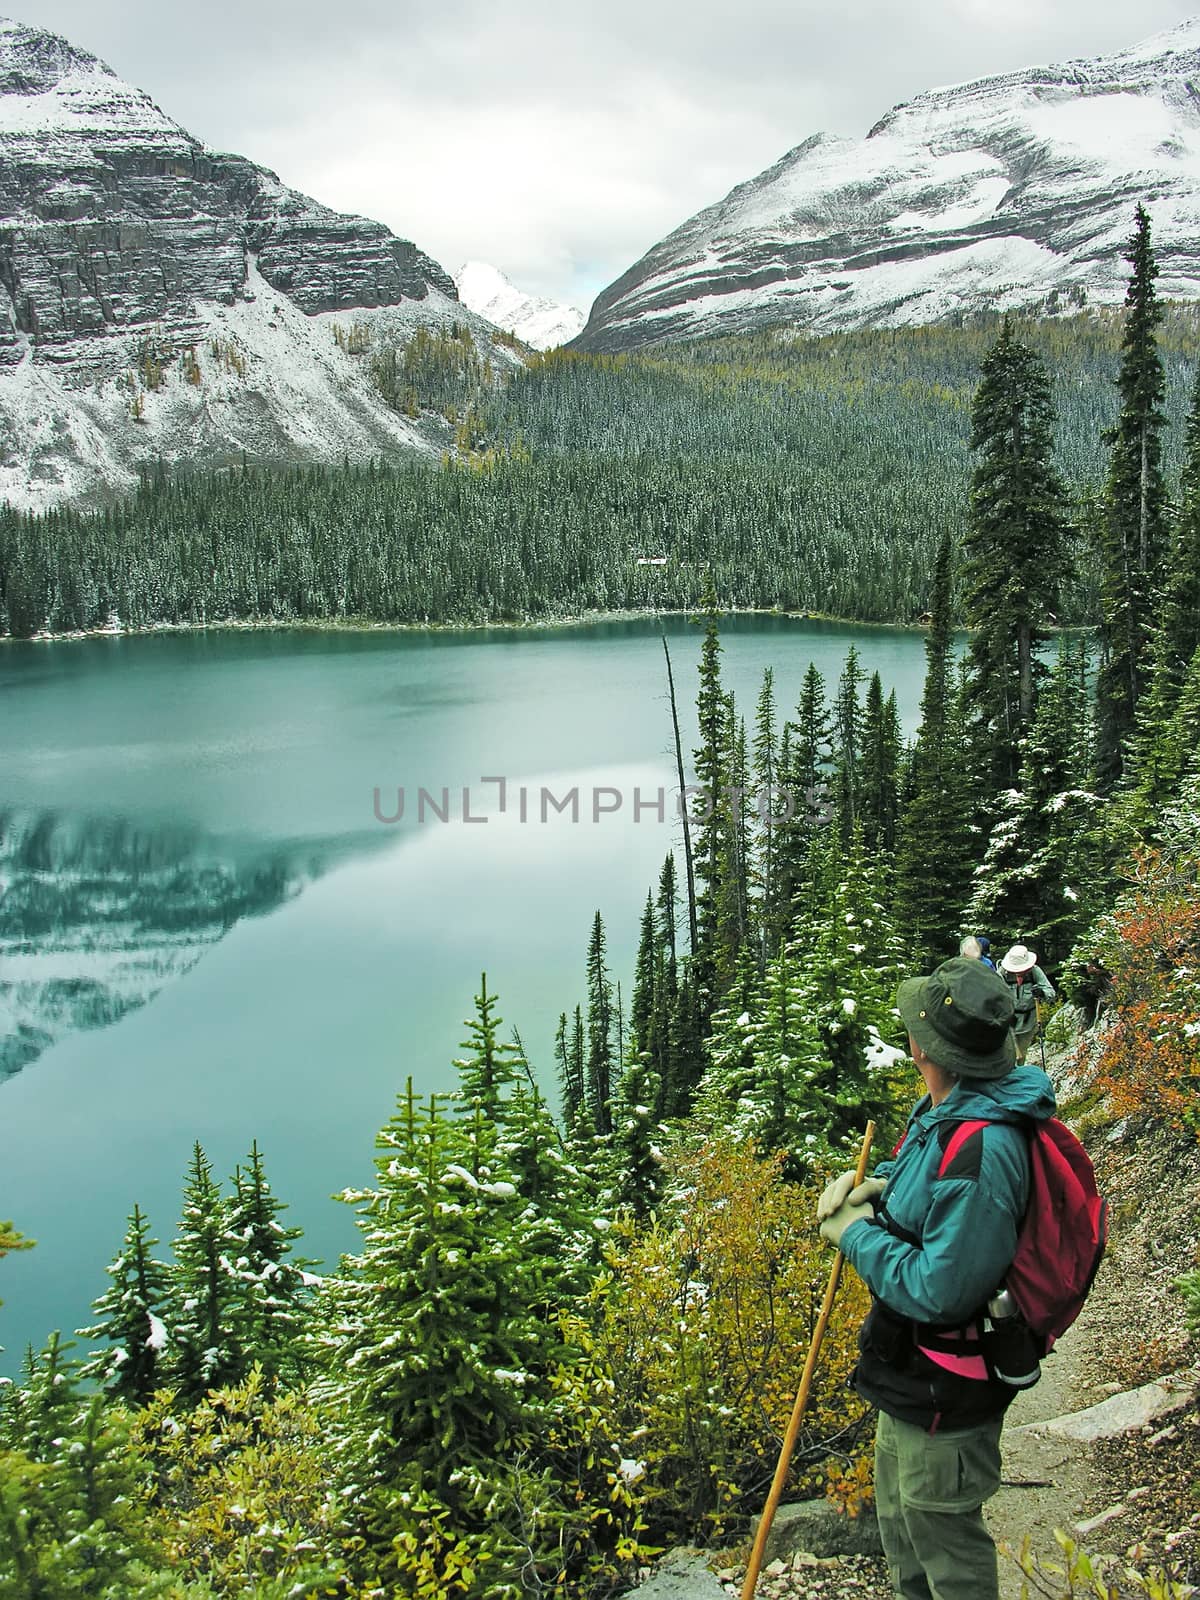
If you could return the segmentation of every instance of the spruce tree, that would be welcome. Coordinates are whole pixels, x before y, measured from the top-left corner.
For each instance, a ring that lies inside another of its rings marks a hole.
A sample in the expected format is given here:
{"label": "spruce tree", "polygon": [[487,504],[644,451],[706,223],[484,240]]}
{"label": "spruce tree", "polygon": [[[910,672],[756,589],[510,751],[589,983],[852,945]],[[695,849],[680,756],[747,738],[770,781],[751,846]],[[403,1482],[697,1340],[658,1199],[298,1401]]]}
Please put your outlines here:
{"label": "spruce tree", "polygon": [[1036,698],[1036,649],[1057,606],[1057,595],[1066,567],[1068,500],[1052,462],[1055,417],[1047,378],[1040,357],[1014,338],[1007,318],[999,338],[987,356],[972,408],[971,448],[976,452],[964,545],[965,617],[974,630],[971,646],[979,736],[987,751],[987,780],[992,791],[1012,786],[1020,766],[1020,742],[1032,725]]}
{"label": "spruce tree", "polygon": [[756,924],[758,931],[757,953],[760,972],[764,970],[776,937],[779,923],[777,853],[775,815],[776,793],[780,785],[778,740],[773,671],[768,667],[764,671],[756,712],[751,771],[754,794],[746,798],[757,812],[756,836],[757,847],[753,854],[750,889],[757,902]]}
{"label": "spruce tree", "polygon": [[265,1173],[261,1151],[254,1140],[245,1166],[235,1170],[233,1195],[229,1203],[228,1229],[236,1252],[231,1263],[242,1290],[241,1337],[249,1364],[259,1364],[267,1380],[296,1380],[303,1377],[308,1365],[305,1348],[312,1292],[319,1280],[312,1273],[313,1261],[292,1256],[292,1247],[303,1235],[301,1228],[285,1226],[280,1219],[287,1206],[273,1195]]}
{"label": "spruce tree", "polygon": [[471,1054],[454,1062],[459,1078],[459,1092],[466,1103],[478,1102],[487,1116],[495,1120],[500,1104],[510,1091],[517,1074],[517,1063],[520,1053],[516,1046],[498,1038],[503,1019],[495,1014],[496,996],[488,993],[486,973],[482,973],[479,993],[475,997],[475,1015],[465,1023],[469,1036],[461,1046]]}
{"label": "spruce tree", "polygon": [[885,702],[880,676],[876,671],[869,681],[863,715],[861,798],[861,816],[864,847],[869,855],[888,857],[895,851],[899,809],[899,789],[902,743],[895,694],[891,693]]}
{"label": "spruce tree", "polygon": [[860,666],[857,649],[851,644],[846,656],[834,703],[834,726],[835,738],[834,759],[836,810],[838,832],[843,844],[848,843],[861,821],[861,806],[863,710],[859,697],[859,686],[865,676]]}
{"label": "spruce tree", "polygon": [[235,1267],[238,1246],[231,1230],[230,1207],[214,1178],[210,1162],[197,1141],[185,1181],[182,1215],[174,1245],[175,1267],[172,1278],[168,1325],[171,1336],[164,1362],[167,1379],[185,1404],[195,1404],[211,1390],[240,1381],[249,1367],[244,1339],[244,1292]]}
{"label": "spruce tree", "polygon": [[622,1079],[620,1103],[616,1114],[613,1143],[617,1176],[616,1199],[638,1222],[645,1222],[659,1207],[664,1185],[662,1157],[659,1147],[662,1131],[655,1108],[662,1098],[657,1076],[644,1058],[634,1058]]}
{"label": "spruce tree", "polygon": [[1165,380],[1156,335],[1163,316],[1154,285],[1159,271],[1152,250],[1149,213],[1140,204],[1135,211],[1135,230],[1125,254],[1133,269],[1126,297],[1126,320],[1118,387],[1122,406],[1116,427],[1106,436],[1111,449],[1099,553],[1101,570],[1102,652],[1097,684],[1099,781],[1106,790],[1114,786],[1123,773],[1140,700],[1149,680],[1153,618],[1162,571],[1167,529],[1167,497],[1161,467]]}
{"label": "spruce tree", "polygon": [[586,969],[588,1002],[587,1013],[586,1099],[591,1124],[597,1133],[603,1135],[610,1133],[612,1128],[613,1028],[613,1003],[612,986],[606,961],[606,940],[601,914],[596,910],[587,952]]}
{"label": "spruce tree", "polygon": [[722,871],[728,862],[727,830],[728,808],[724,790],[729,783],[733,740],[730,703],[721,683],[721,652],[716,595],[710,586],[704,597],[705,635],[701,650],[697,707],[700,742],[693,755],[697,794],[694,804],[695,836],[695,869],[697,877],[697,944],[692,960],[695,983],[705,1021],[712,1010],[717,984],[717,953],[721,930],[718,923],[726,900],[722,893]]}
{"label": "spruce tree", "polygon": [[718,884],[715,903],[716,918],[712,981],[714,997],[722,996],[735,977],[743,948],[756,941],[750,897],[750,866],[751,846],[747,797],[751,786],[744,723],[736,718],[732,696],[728,697],[728,721],[733,730],[726,779],[720,801],[720,836]]}
{"label": "spruce tree", "polygon": [[966,919],[970,927],[990,927],[1007,940],[1024,942],[1037,948],[1044,964],[1063,961],[1095,912],[1099,911],[1100,850],[1094,822],[1098,799],[1090,787],[1090,709],[1086,665],[1086,646],[1063,643],[1052,675],[1043,691],[1016,785],[997,797],[986,851],[976,873],[976,880]]}
{"label": "spruce tree", "polygon": [[487,1520],[485,1487],[501,1464],[529,1442],[547,1397],[542,1384],[560,1350],[546,1319],[546,1263],[525,1247],[523,1218],[527,1207],[498,1149],[498,1137],[478,1106],[457,1116],[432,1098],[426,1107],[417,1103],[410,1080],[396,1114],[379,1134],[375,1186],[342,1196],[358,1207],[364,1249],[328,1287],[334,1306],[331,1356],[340,1448],[347,1488],[385,1547],[390,1537],[389,1506],[415,1493],[433,1494],[464,1528]]}
{"label": "spruce tree", "polygon": [[779,902],[778,935],[783,936],[792,921],[796,899],[804,889],[809,853],[814,834],[827,823],[830,811],[829,775],[832,761],[832,725],[826,699],[825,680],[811,661],[805,675],[794,721],[785,726],[782,743],[780,767],[784,789],[789,793],[793,809],[789,820],[778,829]]}
{"label": "spruce tree", "polygon": [[584,1064],[582,1045],[582,1017],[580,1008],[576,1006],[573,1025],[569,1025],[567,1013],[561,1013],[555,1041],[555,1056],[563,1121],[568,1133],[575,1133],[586,1113],[586,1094]]}
{"label": "spruce tree", "polygon": [[948,534],[940,543],[935,565],[920,725],[911,763],[909,792],[900,823],[897,863],[896,919],[916,968],[927,970],[954,952],[959,914],[970,883],[969,815],[972,808],[956,709],[951,598],[952,552]]}
{"label": "spruce tree", "polygon": [[116,1600],[120,1597],[164,1595],[171,1585],[167,1574],[153,1570],[154,1551],[146,1527],[141,1465],[131,1445],[127,1413],[108,1403],[102,1393],[82,1391],[78,1364],[68,1353],[70,1347],[54,1333],[40,1355],[28,1354],[23,1385],[6,1385],[6,1397],[0,1405],[0,1594],[17,1600]]}
{"label": "spruce tree", "polygon": [[653,894],[648,891],[642,915],[631,1005],[630,1021],[634,1053],[651,1052],[655,1013],[655,993],[659,964],[658,939]]}
{"label": "spruce tree", "polygon": [[96,1381],[105,1392],[135,1408],[146,1404],[160,1384],[160,1357],[169,1335],[165,1321],[171,1269],[151,1255],[159,1240],[149,1237],[149,1223],[135,1203],[121,1251],[106,1270],[113,1283],[92,1305],[98,1323],[78,1332],[82,1338],[107,1341],[107,1347],[96,1352],[82,1370],[82,1377]]}
{"label": "spruce tree", "polygon": [[1151,647],[1152,673],[1148,689],[1139,702],[1132,753],[1125,777],[1136,793],[1123,809],[1134,834],[1145,834],[1173,794],[1180,775],[1174,751],[1168,752],[1169,731],[1192,658],[1200,642],[1200,375],[1198,371],[1188,425],[1178,513],[1173,528],[1161,602]]}

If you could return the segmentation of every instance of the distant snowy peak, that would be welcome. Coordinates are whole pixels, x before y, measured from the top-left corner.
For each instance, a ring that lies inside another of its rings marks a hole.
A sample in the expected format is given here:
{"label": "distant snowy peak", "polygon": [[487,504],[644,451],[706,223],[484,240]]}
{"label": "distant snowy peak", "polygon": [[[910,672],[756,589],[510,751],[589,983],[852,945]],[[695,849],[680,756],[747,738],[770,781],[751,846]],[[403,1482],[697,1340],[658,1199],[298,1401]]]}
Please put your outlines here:
{"label": "distant snowy peak", "polygon": [[791,323],[818,332],[863,326],[929,323],[995,309],[1037,309],[1120,303],[1128,270],[1120,255],[1139,200],[1150,208],[1164,296],[1200,298],[1200,66],[1200,19],[1192,19],[1115,56],[1024,70],[928,91],[888,112],[862,140],[816,134],[675,230],[599,297],[577,345],[588,350],[616,350],[659,341]]}
{"label": "distant snowy peak", "polygon": [[496,266],[473,260],[463,265],[455,276],[459,297],[463,304],[535,349],[544,350],[565,344],[579,333],[585,321],[584,314],[575,306],[528,294],[517,288]]}

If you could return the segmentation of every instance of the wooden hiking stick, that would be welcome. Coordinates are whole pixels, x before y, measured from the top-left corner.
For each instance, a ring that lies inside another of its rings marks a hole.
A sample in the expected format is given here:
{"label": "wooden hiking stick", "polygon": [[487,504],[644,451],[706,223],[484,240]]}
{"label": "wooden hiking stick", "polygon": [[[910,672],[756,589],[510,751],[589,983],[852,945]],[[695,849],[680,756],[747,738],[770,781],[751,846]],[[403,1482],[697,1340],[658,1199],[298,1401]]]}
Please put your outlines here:
{"label": "wooden hiking stick", "polygon": [[[844,1258],[839,1248],[832,1265],[823,1301],[768,1497],[759,1524],[741,1593],[741,1600],[753,1600],[766,1543],[781,1496],[803,1416],[806,1409],[820,1348],[830,1319],[839,1284]],[[855,1173],[856,1186],[864,1181],[876,1124],[870,1120],[866,1127]]]}

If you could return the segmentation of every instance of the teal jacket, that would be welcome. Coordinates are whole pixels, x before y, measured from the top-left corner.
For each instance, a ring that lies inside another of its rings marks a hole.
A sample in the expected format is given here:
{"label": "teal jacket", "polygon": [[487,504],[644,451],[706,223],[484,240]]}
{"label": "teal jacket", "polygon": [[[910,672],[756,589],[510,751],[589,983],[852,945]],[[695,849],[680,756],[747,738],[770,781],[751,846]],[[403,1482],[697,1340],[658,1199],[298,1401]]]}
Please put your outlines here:
{"label": "teal jacket", "polygon": [[[854,1222],[842,1235],[841,1248],[873,1293],[872,1308],[859,1336],[859,1360],[851,1380],[858,1393],[888,1414],[931,1431],[941,1427],[969,1427],[1004,1410],[1017,1391],[989,1374],[978,1344],[957,1342],[978,1335],[978,1315],[1001,1283],[1013,1257],[1029,1191],[1028,1127],[1055,1114],[1052,1083],[1040,1068],[1021,1065],[999,1080],[963,1081],[935,1108],[926,1096],[913,1111],[902,1146],[875,1173],[887,1181],[872,1219]],[[952,1136],[963,1122],[979,1120],[989,1125],[957,1144],[944,1173],[938,1174]],[[969,1360],[948,1358],[948,1348]]]}
{"label": "teal jacket", "polygon": [[[918,1322],[954,1326],[976,1313],[999,1285],[1015,1252],[1017,1236],[1028,1198],[1029,1160],[1025,1127],[1054,1115],[1056,1104],[1052,1084],[1042,1069],[1026,1064],[995,1080],[962,1080],[936,1108],[924,1096],[911,1115],[904,1141],[895,1157],[878,1165],[875,1175],[888,1181],[877,1203],[875,1220],[854,1223],[842,1236],[841,1249],[874,1294],[893,1312]],[[937,1175],[946,1143],[956,1124],[978,1119],[995,1125],[962,1147],[944,1178]]]}

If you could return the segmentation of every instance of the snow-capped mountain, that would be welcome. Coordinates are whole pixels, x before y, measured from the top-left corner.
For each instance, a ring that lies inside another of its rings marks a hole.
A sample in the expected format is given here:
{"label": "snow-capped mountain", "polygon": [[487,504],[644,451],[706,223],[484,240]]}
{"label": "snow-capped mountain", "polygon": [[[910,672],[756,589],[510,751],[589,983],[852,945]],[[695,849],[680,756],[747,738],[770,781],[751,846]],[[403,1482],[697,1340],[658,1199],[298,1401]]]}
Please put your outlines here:
{"label": "snow-capped mountain", "polygon": [[657,340],[736,332],[785,322],[819,332],[870,325],[922,324],[987,310],[1119,303],[1129,271],[1120,254],[1139,200],[1150,208],[1163,296],[1185,299],[1200,297],[1200,21],[1197,17],[1115,56],[1030,69],[929,91],[887,113],[863,140],[814,134],[768,169],[677,228],[598,297],[576,348],[595,351],[626,349]]}
{"label": "snow-capped mountain", "polygon": [[435,261],[376,222],[330,211],[243,157],[211,151],[97,58],[44,31],[0,19],[0,498],[31,506],[136,483],[138,464],[156,459],[197,461],[364,458],[404,446],[443,449],[445,440],[385,404],[369,380],[370,338],[405,340],[416,328],[466,323],[491,353],[493,328],[459,305],[453,280]]}
{"label": "snow-capped mountain", "polygon": [[586,319],[580,308],[547,298],[534,296],[519,289],[496,266],[472,260],[463,265],[455,275],[460,302],[534,349],[545,350],[565,344],[579,333]]}

